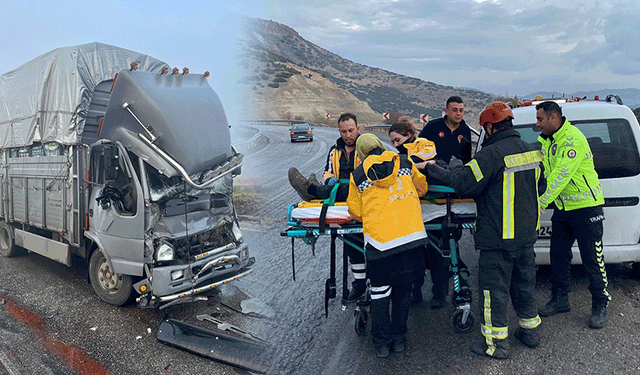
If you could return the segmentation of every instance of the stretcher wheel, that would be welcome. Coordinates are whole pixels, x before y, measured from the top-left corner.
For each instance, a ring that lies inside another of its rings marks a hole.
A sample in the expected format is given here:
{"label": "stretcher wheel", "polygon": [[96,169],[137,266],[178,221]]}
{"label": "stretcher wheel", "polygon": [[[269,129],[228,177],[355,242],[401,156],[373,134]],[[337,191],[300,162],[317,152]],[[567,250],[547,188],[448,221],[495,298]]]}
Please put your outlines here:
{"label": "stretcher wheel", "polygon": [[462,322],[464,310],[458,308],[453,314],[451,318],[451,323],[453,328],[455,332],[460,333],[466,333],[470,332],[473,327],[475,326],[476,318],[473,312],[469,311],[469,315],[467,317],[466,322]]}
{"label": "stretcher wheel", "polygon": [[367,310],[358,306],[354,311],[355,321],[355,330],[358,335],[363,335],[366,331],[366,329],[368,321],[368,314]]}

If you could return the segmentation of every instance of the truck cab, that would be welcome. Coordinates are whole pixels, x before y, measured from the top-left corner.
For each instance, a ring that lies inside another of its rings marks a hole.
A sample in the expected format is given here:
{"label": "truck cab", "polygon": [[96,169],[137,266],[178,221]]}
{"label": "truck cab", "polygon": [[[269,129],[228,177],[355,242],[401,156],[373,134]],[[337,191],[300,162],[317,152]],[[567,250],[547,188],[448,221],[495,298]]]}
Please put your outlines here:
{"label": "truck cab", "polygon": [[230,145],[228,126],[220,101],[201,76],[165,76],[147,72],[123,71],[116,77],[96,142],[90,146],[87,200],[88,209],[85,236],[95,244],[89,263],[89,275],[95,291],[103,300],[116,305],[124,303],[131,297],[131,287],[138,292],[137,303],[145,307],[165,306],[189,300],[197,294],[251,273],[253,260],[249,258],[247,245],[243,242],[232,200],[233,176],[239,172],[242,156]]}
{"label": "truck cab", "polygon": [[197,300],[196,295],[249,274],[254,261],[242,236],[233,204],[233,177],[240,173],[243,157],[231,144],[229,126],[222,103],[207,81],[208,74],[189,74],[188,69],[169,71],[165,63],[146,55],[101,43],[59,48],[43,55],[0,77],[0,170],[0,254],[10,257],[25,249],[73,267],[72,255],[88,260],[88,277],[97,295],[107,303],[120,306],[135,298],[140,307],[161,307]]}

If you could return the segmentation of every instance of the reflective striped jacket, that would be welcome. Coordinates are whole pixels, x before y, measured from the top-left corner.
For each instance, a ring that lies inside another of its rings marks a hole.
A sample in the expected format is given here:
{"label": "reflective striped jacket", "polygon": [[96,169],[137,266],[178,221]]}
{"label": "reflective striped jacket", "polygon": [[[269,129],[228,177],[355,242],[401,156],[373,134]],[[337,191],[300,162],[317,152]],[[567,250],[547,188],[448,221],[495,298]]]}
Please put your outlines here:
{"label": "reflective striped jacket", "polygon": [[353,218],[362,222],[365,241],[367,251],[374,249],[387,255],[391,255],[403,250],[427,244],[427,237],[422,219],[420,197],[427,193],[427,184],[425,176],[418,171],[414,164],[405,157],[390,151],[384,151],[380,155],[370,154],[360,166],[351,174],[349,194],[347,200],[349,211]]}
{"label": "reflective striped jacket", "polygon": [[537,238],[537,230],[539,222],[538,197],[538,189],[537,182],[541,174],[540,165],[542,154],[520,138],[520,134],[511,127],[493,134],[483,142],[482,148],[468,164],[453,167],[451,171],[451,185],[459,196],[475,198],[477,206],[476,231],[474,236],[476,249],[499,249],[512,250],[534,243]]}
{"label": "reflective striped jacket", "polygon": [[547,187],[540,199],[541,208],[545,208],[553,201],[558,208],[567,211],[604,204],[604,199],[597,173],[594,168],[593,155],[585,136],[580,130],[565,119],[563,125],[553,134],[549,136],[541,136],[537,139],[542,143],[543,161]]}
{"label": "reflective striped jacket", "polygon": [[410,159],[415,163],[419,163],[424,161],[433,159],[436,155],[436,148],[434,142],[431,141],[424,138],[416,138],[415,142],[407,143],[403,144],[408,154]]}
{"label": "reflective striped jacket", "polygon": [[323,175],[322,182],[326,184],[327,180],[331,178],[348,179],[354,169],[362,163],[357,156],[355,150],[352,152],[352,156],[349,161],[346,156],[347,154],[345,149],[346,145],[342,139],[343,138],[338,138],[335,144],[331,148],[327,156],[327,160],[325,166],[325,170]]}

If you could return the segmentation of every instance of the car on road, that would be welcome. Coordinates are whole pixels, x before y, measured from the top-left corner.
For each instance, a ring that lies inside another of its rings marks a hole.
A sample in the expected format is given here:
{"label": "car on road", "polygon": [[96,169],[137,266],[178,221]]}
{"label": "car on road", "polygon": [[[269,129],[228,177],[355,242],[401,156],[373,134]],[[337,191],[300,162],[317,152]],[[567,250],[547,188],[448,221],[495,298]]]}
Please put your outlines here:
{"label": "car on road", "polygon": [[299,141],[304,140],[313,141],[313,128],[309,124],[305,123],[300,123],[298,124],[294,124],[290,129],[290,136],[291,142]]}
{"label": "car on road", "polygon": [[[588,140],[605,199],[604,210],[605,217],[603,243],[606,263],[622,263],[633,262],[634,270],[640,271],[640,197],[640,126],[633,112],[617,98],[607,97],[605,101],[597,100],[553,99],[561,106],[563,114],[570,122],[581,130]],[[514,110],[514,128],[519,131],[523,139],[538,149],[542,148],[538,138],[541,130],[536,127],[536,104],[545,100],[537,100],[523,104]],[[537,242],[534,246],[536,251],[536,264],[550,265],[549,250],[552,226],[551,217],[554,208],[552,204],[541,216]],[[573,264],[582,264],[577,244],[573,244]],[[479,141],[480,146],[484,138],[484,130]]]}

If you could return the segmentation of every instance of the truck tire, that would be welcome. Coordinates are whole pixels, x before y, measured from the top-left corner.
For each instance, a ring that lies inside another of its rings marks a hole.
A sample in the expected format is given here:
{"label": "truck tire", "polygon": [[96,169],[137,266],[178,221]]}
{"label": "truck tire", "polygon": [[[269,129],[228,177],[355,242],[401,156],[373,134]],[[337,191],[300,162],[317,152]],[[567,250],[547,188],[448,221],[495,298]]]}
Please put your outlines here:
{"label": "truck tire", "polygon": [[14,256],[18,254],[18,249],[14,241],[14,235],[13,228],[5,221],[0,221],[0,252],[3,256],[8,257]]}
{"label": "truck tire", "polygon": [[95,292],[104,302],[117,306],[122,306],[131,300],[133,296],[132,279],[131,275],[125,275],[113,273],[109,264],[103,254],[100,250],[95,250],[91,256],[89,264],[89,278]]}

